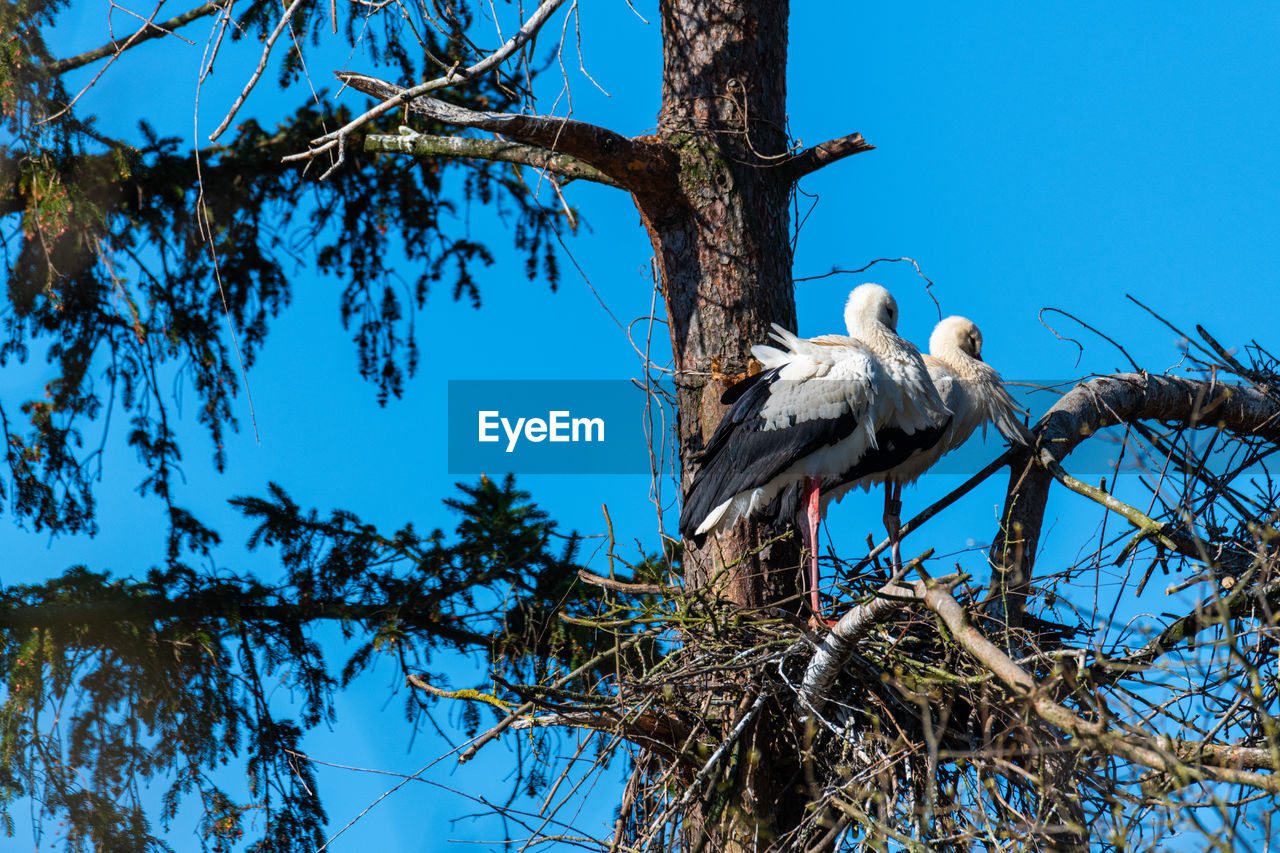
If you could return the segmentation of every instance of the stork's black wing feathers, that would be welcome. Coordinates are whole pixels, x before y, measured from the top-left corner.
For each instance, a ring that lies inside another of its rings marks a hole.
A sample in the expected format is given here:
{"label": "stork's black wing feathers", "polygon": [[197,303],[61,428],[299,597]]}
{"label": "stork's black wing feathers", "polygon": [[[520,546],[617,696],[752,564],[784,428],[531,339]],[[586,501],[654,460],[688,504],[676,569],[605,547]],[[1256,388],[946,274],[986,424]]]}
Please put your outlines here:
{"label": "stork's black wing feathers", "polygon": [[[855,482],[867,476],[888,470],[904,462],[916,451],[928,449],[939,442],[952,420],[949,416],[941,425],[908,433],[898,427],[886,427],[876,432],[878,447],[868,449],[854,465],[845,471],[826,475],[821,478],[820,489],[824,493]],[[789,486],[769,505],[768,514],[781,518],[796,516],[801,512],[801,489],[798,483]]]}
{"label": "stork's black wing feathers", "polygon": [[850,483],[875,473],[886,471],[906,461],[913,453],[931,448],[941,439],[952,420],[950,416],[942,424],[908,433],[897,427],[887,427],[876,432],[878,447],[868,449],[853,467],[836,476],[824,477],[820,487],[826,491]]}
{"label": "stork's black wing feathers", "polygon": [[866,414],[845,406],[837,417],[792,421],[791,425],[766,430],[761,411],[768,402],[777,382],[779,369],[774,368],[742,380],[726,392],[725,399],[731,399],[733,404],[713,433],[701,455],[703,465],[686,496],[680,522],[680,533],[700,545],[702,537],[695,537],[693,533],[714,508],[741,492],[764,485],[804,457],[824,447],[830,446],[851,435]]}

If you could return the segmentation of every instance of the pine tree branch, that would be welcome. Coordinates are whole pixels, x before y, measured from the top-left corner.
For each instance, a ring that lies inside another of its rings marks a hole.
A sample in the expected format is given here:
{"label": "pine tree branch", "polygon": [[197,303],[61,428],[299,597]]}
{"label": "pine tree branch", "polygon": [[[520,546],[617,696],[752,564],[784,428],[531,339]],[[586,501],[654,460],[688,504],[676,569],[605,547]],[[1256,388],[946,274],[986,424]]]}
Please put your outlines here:
{"label": "pine tree branch", "polygon": [[593,167],[567,154],[558,154],[540,147],[494,139],[479,139],[441,136],[413,133],[393,136],[378,134],[365,137],[364,148],[365,152],[404,154],[416,157],[454,157],[505,162],[527,166],[573,179],[581,179],[616,187],[620,184]]}
{"label": "pine tree branch", "polygon": [[853,155],[874,149],[876,147],[866,142],[861,133],[855,133],[825,142],[805,150],[782,163],[779,167],[783,180],[792,183],[809,174],[835,162]]}
{"label": "pine tree branch", "polygon": [[0,607],[0,632],[82,626],[100,626],[114,624],[135,624],[174,619],[194,624],[202,620],[233,622],[267,622],[277,624],[300,624],[317,621],[360,621],[381,622],[393,617],[403,626],[420,629],[453,642],[484,647],[492,644],[492,636],[474,632],[429,617],[400,603],[373,604],[340,602],[293,604],[267,604],[237,600],[221,590],[203,596],[173,599],[160,597],[72,604],[37,604]]}
{"label": "pine tree branch", "polygon": [[[517,142],[546,149],[551,154],[566,154],[592,167],[624,188],[636,192],[653,190],[655,185],[674,187],[675,170],[670,153],[665,146],[641,140],[634,140],[610,130],[587,123],[558,117],[474,111],[433,98],[413,94],[417,89],[406,89],[379,79],[352,73],[340,72],[335,75],[348,86],[397,106],[405,106],[410,112],[437,122],[497,133]],[[290,155],[286,160],[301,159],[308,155]]]}
{"label": "pine tree branch", "polygon": [[78,55],[53,61],[47,67],[51,74],[58,75],[84,66],[109,56],[116,56],[146,41],[173,34],[172,31],[201,18],[226,9],[229,5],[229,0],[221,0],[221,2],[208,2],[187,12],[158,24],[147,20],[140,29],[123,42],[114,41]]}

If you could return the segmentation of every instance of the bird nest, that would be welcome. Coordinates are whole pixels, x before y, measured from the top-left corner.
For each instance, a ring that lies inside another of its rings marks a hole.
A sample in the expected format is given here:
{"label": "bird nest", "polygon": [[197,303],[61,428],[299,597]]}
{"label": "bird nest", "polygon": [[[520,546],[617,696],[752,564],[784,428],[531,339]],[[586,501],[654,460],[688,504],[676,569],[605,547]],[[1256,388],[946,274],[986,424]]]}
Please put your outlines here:
{"label": "bird nest", "polygon": [[[868,574],[854,583],[855,604],[832,630],[814,630],[794,613],[775,608],[754,611],[670,588],[624,620],[611,608],[599,628],[616,632],[620,646],[643,635],[647,652],[624,655],[592,689],[598,712],[573,721],[561,710],[558,722],[610,732],[631,749],[632,767],[612,842],[635,850],[664,849],[678,837],[696,853],[701,845],[723,846],[727,834],[764,833],[778,850],[971,849],[976,844],[1083,850],[1095,824],[1149,821],[1160,838],[1176,815],[1209,792],[1221,803],[1248,802],[1277,793],[1271,776],[1258,773],[1266,737],[1240,740],[1228,747],[1197,745],[1172,725],[1153,737],[1155,713],[1135,714],[1159,690],[1166,722],[1179,708],[1212,701],[1223,692],[1191,681],[1219,665],[1192,650],[1172,651],[1180,636],[1176,622],[1127,657],[1108,657],[1091,646],[1092,627],[1055,599],[1067,623],[1022,614],[1010,620],[987,591],[958,576],[887,583]],[[1263,609],[1280,591],[1271,573],[1274,553],[1223,604],[1243,622],[1271,624]],[[1183,673],[1180,689],[1154,683],[1173,670]],[[1167,661],[1157,672],[1145,669],[1155,648]],[[1045,578],[1046,589],[1055,590],[1071,572]],[[1033,591],[1033,604],[1043,613],[1056,612]],[[1255,673],[1267,669],[1254,648],[1251,659]],[[1213,646],[1210,657],[1231,654],[1225,644]],[[1255,719],[1271,700],[1254,707]]]}

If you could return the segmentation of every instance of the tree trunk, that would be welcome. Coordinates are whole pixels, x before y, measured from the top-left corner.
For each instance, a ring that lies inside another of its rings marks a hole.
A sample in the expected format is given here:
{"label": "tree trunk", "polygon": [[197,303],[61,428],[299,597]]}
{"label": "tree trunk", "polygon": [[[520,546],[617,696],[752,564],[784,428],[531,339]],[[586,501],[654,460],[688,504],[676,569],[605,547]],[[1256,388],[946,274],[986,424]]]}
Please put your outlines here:
{"label": "tree trunk", "polygon": [[[664,82],[658,137],[677,158],[679,196],[636,197],[655,250],[669,320],[677,377],[682,485],[687,489],[697,468],[697,455],[724,412],[718,398],[733,380],[748,371],[750,346],[766,341],[771,322],[795,329],[788,202],[790,183],[777,167],[786,158],[785,91],[788,4],[763,0],[674,0],[663,4]],[[721,567],[762,546],[774,532],[760,524],[746,523],[685,554],[687,580],[743,607],[758,607],[794,593],[799,551],[794,539],[774,546],[724,572]]]}
{"label": "tree trunk", "polygon": [[[788,4],[774,0],[668,0],[661,8],[664,49],[663,99],[657,138],[676,157],[679,191],[635,195],[657,259],[675,358],[682,485],[686,491],[697,469],[697,456],[725,410],[718,400],[728,386],[748,370],[751,345],[766,341],[771,322],[796,329],[788,204],[791,182],[778,167],[787,157],[785,122]],[[685,842],[689,850],[757,850],[799,822],[803,802],[797,799],[793,768],[799,766],[794,748],[788,748],[782,710],[768,704],[743,731],[729,784],[729,806],[713,807],[714,793],[685,816]],[[709,539],[701,550],[687,543],[684,558],[686,584],[744,608],[758,608],[795,595],[801,549],[795,536],[768,544],[778,531],[750,520]],[[731,708],[721,722],[728,730],[735,716]]]}

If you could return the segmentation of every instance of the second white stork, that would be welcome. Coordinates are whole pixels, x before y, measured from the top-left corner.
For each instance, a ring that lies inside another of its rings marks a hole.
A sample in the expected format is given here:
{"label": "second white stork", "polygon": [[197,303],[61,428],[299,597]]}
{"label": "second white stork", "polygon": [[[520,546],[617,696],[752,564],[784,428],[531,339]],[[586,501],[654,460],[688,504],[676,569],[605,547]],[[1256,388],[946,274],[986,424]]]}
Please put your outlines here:
{"label": "second white stork", "polygon": [[[882,433],[900,437],[895,461],[938,442],[951,419],[916,348],[896,334],[898,307],[891,294],[877,284],[863,284],[851,293],[844,313],[849,334],[802,339],[776,326],[774,336],[786,349],[758,345],[752,351],[766,369],[730,388],[721,401],[731,405],[709,440],[701,457],[702,466],[686,495],[680,523],[681,533],[698,545],[710,533],[766,508],[788,486],[801,483],[810,556],[809,581],[812,609],[822,619],[818,593],[817,532],[823,484],[857,467],[863,459],[877,458]],[[886,494],[886,526],[895,529],[888,516],[894,508]]]}
{"label": "second white stork", "polygon": [[988,423],[992,423],[1007,440],[1020,444],[1029,444],[1033,438],[1031,432],[1019,417],[1023,413],[1004,386],[998,372],[982,358],[983,337],[977,325],[965,317],[951,316],[939,322],[930,337],[929,352],[925,359],[931,377],[954,416],[932,460],[924,459],[924,468],[931,466],[938,457],[963,445],[980,425],[985,436]]}

